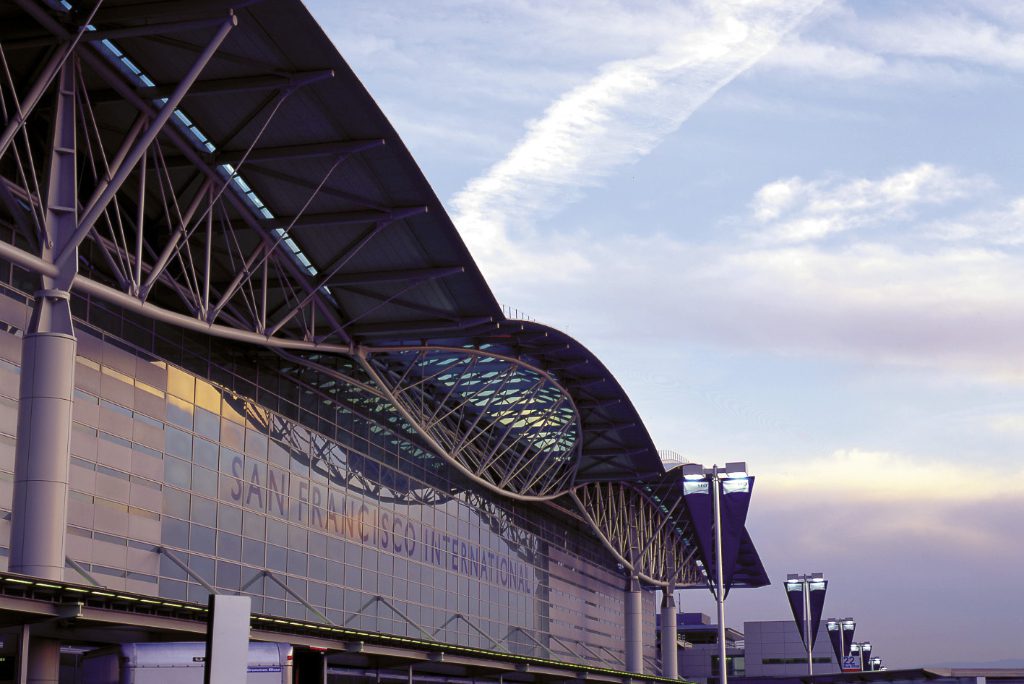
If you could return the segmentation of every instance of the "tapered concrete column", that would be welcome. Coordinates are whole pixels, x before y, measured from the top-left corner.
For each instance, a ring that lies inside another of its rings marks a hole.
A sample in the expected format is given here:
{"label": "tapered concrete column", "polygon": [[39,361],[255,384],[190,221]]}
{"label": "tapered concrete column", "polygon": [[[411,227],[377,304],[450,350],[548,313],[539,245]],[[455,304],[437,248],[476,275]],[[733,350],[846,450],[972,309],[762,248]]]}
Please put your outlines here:
{"label": "tapered concrete column", "polygon": [[628,672],[639,674],[643,674],[643,648],[642,627],[643,623],[642,592],[638,578],[634,576],[627,579],[627,586],[624,593],[625,665]]}
{"label": "tapered concrete column", "polygon": [[60,657],[60,641],[50,639],[32,638],[28,658],[27,684],[59,684]]}
{"label": "tapered concrete column", "polygon": [[674,679],[678,678],[677,629],[677,612],[673,592],[666,591],[662,602],[660,635],[662,676]]}
{"label": "tapered concrete column", "polygon": [[[9,570],[51,580],[62,580],[65,563],[65,541],[76,342],[71,318],[69,291],[75,275],[77,259],[71,259],[54,277],[43,275],[28,329],[23,338],[12,511]],[[75,93],[76,82],[74,60],[69,60],[62,66],[57,83],[45,211],[45,222],[40,257],[51,262],[67,246],[77,224],[77,191]],[[56,684],[59,678],[60,640],[29,637],[19,664],[29,683]]]}
{"label": "tapered concrete column", "polygon": [[48,291],[38,293],[29,331],[23,338],[13,498],[10,571],[52,580],[62,580],[65,563],[65,537],[69,465],[69,451],[76,342],[72,330],[67,292]]}

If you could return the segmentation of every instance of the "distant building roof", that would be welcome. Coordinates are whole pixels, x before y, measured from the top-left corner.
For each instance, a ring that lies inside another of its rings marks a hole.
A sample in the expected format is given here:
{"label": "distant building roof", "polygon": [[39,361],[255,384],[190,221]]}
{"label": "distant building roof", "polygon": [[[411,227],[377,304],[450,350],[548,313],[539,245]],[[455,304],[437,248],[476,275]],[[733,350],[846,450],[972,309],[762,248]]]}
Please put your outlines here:
{"label": "distant building roof", "polygon": [[852,684],[887,683],[936,682],[942,684],[974,684],[981,679],[987,680],[992,679],[998,680],[1000,684],[1024,684],[1024,668],[934,668],[923,668],[815,675],[772,677],[730,677],[730,681],[736,684]]}

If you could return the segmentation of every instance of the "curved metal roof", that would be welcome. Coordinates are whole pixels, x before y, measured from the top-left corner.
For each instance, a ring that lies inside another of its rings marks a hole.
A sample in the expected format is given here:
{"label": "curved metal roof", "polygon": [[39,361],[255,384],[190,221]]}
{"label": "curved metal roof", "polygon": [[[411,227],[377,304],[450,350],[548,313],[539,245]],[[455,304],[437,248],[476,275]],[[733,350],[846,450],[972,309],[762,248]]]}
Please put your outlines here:
{"label": "curved metal roof", "polygon": [[[566,334],[536,323],[506,319],[452,222],[396,132],[312,16],[300,1],[149,0],[55,3],[21,0],[0,6],[3,57],[19,81],[19,109],[27,124],[13,118],[0,136],[0,210],[20,231],[0,248],[0,256],[44,275],[77,258],[79,276],[74,287],[157,319],[234,340],[306,354],[341,353],[359,358],[376,381],[468,356],[491,359],[470,381],[492,392],[489,377],[511,378],[531,392],[514,418],[490,404],[484,413],[477,391],[430,376],[477,413],[469,417],[505,426],[514,439],[528,436],[537,463],[575,455],[571,479],[553,475],[549,496],[573,484],[657,478],[665,471],[636,409],[609,371],[591,352]],[[23,156],[45,161],[53,114],[46,98],[64,68],[73,69],[79,134],[79,224],[72,241],[50,262],[39,257],[36,223],[45,199],[19,172]],[[539,480],[533,474],[518,485],[528,490]],[[383,383],[394,399],[401,386]]]}
{"label": "curved metal roof", "polygon": [[[17,72],[28,73],[55,50],[54,36],[72,37],[86,20],[91,29],[83,34],[81,78],[87,92],[82,104],[99,123],[95,138],[108,150],[116,150],[131,136],[140,111],[153,114],[186,76],[209,39],[230,16],[236,21],[183,98],[148,158],[150,193],[174,196],[174,216],[160,202],[148,201],[142,210],[147,230],[139,299],[178,313],[272,338],[308,340],[341,348],[444,344],[500,350],[554,375],[571,396],[581,421],[579,479],[646,478],[663,470],[651,440],[626,394],[598,358],[566,334],[536,323],[507,320],[445,210],[390,123],[303,4],[294,0],[252,3],[231,11],[225,2],[106,0],[90,19],[88,2],[70,13],[36,6],[31,18],[15,6],[0,10],[6,55]],[[83,244],[80,273],[130,293],[131,285],[105,252],[116,252],[116,235],[99,221],[94,238]],[[209,301],[205,304],[183,285],[200,279],[198,262],[205,246],[204,211],[223,240],[213,239]],[[128,195],[137,194],[138,179],[130,175],[124,183]],[[219,195],[213,210],[205,206],[210,193]]]}
{"label": "curved metal roof", "polygon": [[579,463],[574,483],[613,480],[640,480],[662,475],[664,467],[643,422],[628,396],[608,369],[590,350],[564,332],[532,321],[505,320],[458,337],[392,337],[386,343],[400,347],[433,346],[453,349],[468,348],[505,356],[547,373],[570,395],[578,416],[580,435]]}

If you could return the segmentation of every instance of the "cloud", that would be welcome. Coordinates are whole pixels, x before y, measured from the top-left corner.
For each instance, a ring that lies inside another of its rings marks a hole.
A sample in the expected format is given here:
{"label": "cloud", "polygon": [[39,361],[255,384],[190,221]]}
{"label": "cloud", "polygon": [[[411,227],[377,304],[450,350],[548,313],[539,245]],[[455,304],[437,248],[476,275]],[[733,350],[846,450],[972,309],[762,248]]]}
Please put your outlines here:
{"label": "cloud", "polygon": [[[640,330],[648,347],[676,345],[679,340],[751,352],[850,360],[874,366],[896,364],[986,382],[1024,382],[1024,357],[1017,343],[1024,331],[1024,305],[1017,293],[1024,290],[1024,263],[1017,252],[983,240],[928,240],[936,230],[926,213],[937,208],[947,212],[967,199],[983,207],[992,184],[987,178],[960,173],[953,168],[921,163],[879,178],[821,179],[784,178],[764,185],[751,198],[748,215],[730,220],[735,236],[703,244],[672,235],[625,233],[595,240],[579,230],[541,236],[527,232],[503,234],[510,255],[537,254],[544,257],[521,262],[515,304],[537,317],[585,334],[580,339],[631,344]],[[1002,214],[973,208],[965,216]]]}
{"label": "cloud", "polygon": [[953,60],[1016,71],[1024,70],[1024,35],[1018,26],[996,24],[979,17],[971,17],[964,11],[946,12],[942,11],[877,21],[864,22],[861,26],[868,43],[880,52],[929,59]]}
{"label": "cloud", "polygon": [[588,270],[588,263],[579,253],[553,261],[546,250],[524,253],[520,238],[536,220],[550,215],[605,179],[613,170],[646,154],[726,84],[752,65],[818,3],[808,1],[801,3],[737,3],[708,5],[693,15],[690,30],[676,31],[647,55],[606,63],[593,78],[558,97],[540,118],[528,124],[525,134],[508,154],[482,175],[472,180],[453,198],[454,220],[491,283],[512,276],[521,276],[523,263],[531,269],[555,270],[568,276]]}
{"label": "cloud", "polygon": [[874,81],[931,83],[947,88],[969,86],[991,77],[989,70],[1012,73],[1024,70],[1024,14],[1005,3],[979,2],[954,4],[934,2],[924,12],[911,5],[910,11],[867,12],[855,4],[833,4],[812,19],[815,39],[791,34],[759,63],[758,68],[807,77],[850,81],[866,79]]}
{"label": "cloud", "polygon": [[[836,497],[854,498],[862,501],[939,502],[969,503],[1018,496],[1024,489],[1024,467],[988,467],[975,463],[959,463],[936,459],[913,458],[903,454],[859,449],[838,450],[826,457],[793,463],[788,467],[773,466],[769,486],[770,496],[802,506],[807,506],[809,500],[830,500]],[[918,527],[931,523],[919,520],[908,520],[907,524]],[[797,494],[802,499],[798,502],[791,497]]]}
{"label": "cloud", "polygon": [[[748,526],[775,587],[743,592],[730,612],[730,623],[745,619],[789,619],[788,606],[779,585],[787,572],[823,571],[829,583],[826,605],[827,615],[851,615],[858,621],[857,634],[869,639],[890,668],[919,667],[925,662],[1009,658],[1019,653],[1018,642],[997,636],[1018,630],[1020,618],[1004,607],[1020,599],[1017,576],[1024,557],[1021,546],[1013,542],[1024,506],[1019,495],[968,502],[907,499],[901,494],[888,500],[835,497],[827,500],[802,493],[787,493],[788,499],[804,501],[802,506],[773,495],[769,478],[761,477],[755,489]],[[984,582],[972,581],[979,562],[989,569]],[[964,635],[990,635],[980,641]],[[947,484],[955,487],[962,477]]]}
{"label": "cloud", "polygon": [[850,46],[803,40],[796,35],[782,42],[764,58],[758,66],[759,70],[774,69],[793,71],[802,75],[825,76],[842,80],[850,80],[881,76],[887,73],[887,63],[885,57]]}
{"label": "cloud", "polygon": [[810,246],[770,247],[697,247],[670,240],[651,240],[642,248],[618,242],[601,261],[604,284],[594,283],[577,306],[594,317],[601,310],[615,309],[617,317],[607,325],[626,331],[643,330],[648,344],[670,344],[679,338],[769,353],[855,359],[872,365],[899,364],[1014,382],[1024,381],[1024,359],[1016,342],[1024,331],[1024,305],[1016,294],[1024,287],[1024,266],[1019,258],[993,250],[973,248],[934,249],[904,248],[883,243],[859,242],[838,248]]}
{"label": "cloud", "polygon": [[933,222],[924,227],[927,233],[931,238],[952,242],[961,242],[966,241],[985,244],[1009,247],[1024,245],[1024,197],[1017,197],[1000,208],[974,211],[961,216]]}
{"label": "cloud", "polygon": [[940,205],[971,196],[992,184],[984,177],[961,177],[951,168],[924,163],[877,180],[863,178],[847,181],[805,181],[798,177],[774,181],[756,191],[752,204],[753,218],[765,227],[758,232],[761,238],[771,242],[796,243],[820,239],[853,229],[909,219],[921,205]]}

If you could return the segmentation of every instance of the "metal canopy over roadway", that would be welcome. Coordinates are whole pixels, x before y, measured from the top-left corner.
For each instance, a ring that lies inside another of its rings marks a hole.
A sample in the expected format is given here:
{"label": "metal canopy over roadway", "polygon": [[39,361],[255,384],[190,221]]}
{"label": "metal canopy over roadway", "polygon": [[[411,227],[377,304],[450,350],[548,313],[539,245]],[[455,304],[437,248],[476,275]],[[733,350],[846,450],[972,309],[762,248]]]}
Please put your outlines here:
{"label": "metal canopy over roadway", "polygon": [[[52,2],[18,0],[0,6],[4,127],[0,135],[0,218],[15,228],[0,241],[0,256],[50,280],[77,266],[73,289],[165,323],[273,350],[299,364],[332,371],[326,357],[345,356],[358,371],[337,377],[388,399],[424,442],[473,481],[504,496],[533,501],[571,496],[608,548],[652,584],[666,584],[675,562],[678,582],[700,581],[685,507],[666,505],[650,489],[665,473],[657,452],[633,405],[604,365],[575,339],[538,323],[506,319],[450,219],[397,134],[305,7],[297,0],[262,2],[203,0]],[[679,554],[644,560],[613,527],[638,506],[650,510],[650,535],[668,534]],[[48,229],[57,215],[73,220],[71,240],[56,245]],[[74,196],[53,197],[60,168],[74,168]],[[70,125],[74,142],[67,150],[50,147],[53,128]],[[601,498],[599,485],[610,481],[629,490]],[[746,557],[754,571],[761,566],[748,542]],[[54,160],[71,155],[74,167],[62,167]],[[762,567],[749,583],[766,583]]]}

